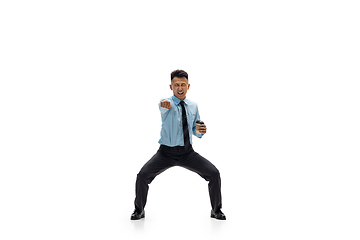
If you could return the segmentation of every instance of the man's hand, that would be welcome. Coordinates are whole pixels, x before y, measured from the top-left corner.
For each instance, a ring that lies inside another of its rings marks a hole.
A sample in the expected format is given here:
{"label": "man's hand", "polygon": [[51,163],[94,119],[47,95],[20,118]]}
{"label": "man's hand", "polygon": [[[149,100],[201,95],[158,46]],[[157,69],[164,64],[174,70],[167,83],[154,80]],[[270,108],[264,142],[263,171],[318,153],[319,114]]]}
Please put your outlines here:
{"label": "man's hand", "polygon": [[201,124],[199,127],[199,131],[201,134],[205,134],[207,129],[205,124]]}
{"label": "man's hand", "polygon": [[164,101],[161,101],[160,106],[167,109],[171,109],[172,107],[170,101],[166,100],[162,100]]}

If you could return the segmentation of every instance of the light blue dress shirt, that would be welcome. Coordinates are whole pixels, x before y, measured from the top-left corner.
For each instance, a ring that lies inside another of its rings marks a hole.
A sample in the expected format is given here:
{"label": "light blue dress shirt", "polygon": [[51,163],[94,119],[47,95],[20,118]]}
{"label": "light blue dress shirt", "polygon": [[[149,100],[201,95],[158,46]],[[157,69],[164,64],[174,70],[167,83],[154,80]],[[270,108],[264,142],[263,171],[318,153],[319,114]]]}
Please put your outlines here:
{"label": "light blue dress shirt", "polygon": [[[177,97],[173,96],[167,99],[171,104],[171,109],[162,108],[159,102],[159,107],[161,114],[162,122],[161,137],[159,141],[160,144],[170,146],[168,147],[180,146],[184,146],[183,128],[182,121],[182,108],[180,104],[181,99],[180,101]],[[189,130],[190,144],[192,144],[192,134],[200,138],[204,135],[196,133],[196,121],[201,119],[200,117],[197,104],[185,98],[184,100],[187,117],[188,125]],[[165,99],[161,99],[161,101]]]}

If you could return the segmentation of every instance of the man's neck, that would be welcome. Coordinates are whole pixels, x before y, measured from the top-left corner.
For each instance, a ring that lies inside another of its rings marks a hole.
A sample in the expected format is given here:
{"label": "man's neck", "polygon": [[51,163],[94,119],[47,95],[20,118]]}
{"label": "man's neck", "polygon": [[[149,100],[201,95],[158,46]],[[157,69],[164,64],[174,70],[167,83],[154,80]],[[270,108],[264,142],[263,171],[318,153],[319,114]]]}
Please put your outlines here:
{"label": "man's neck", "polygon": [[182,99],[178,98],[174,95],[173,96],[181,101],[185,100],[186,98],[186,97],[185,95]]}

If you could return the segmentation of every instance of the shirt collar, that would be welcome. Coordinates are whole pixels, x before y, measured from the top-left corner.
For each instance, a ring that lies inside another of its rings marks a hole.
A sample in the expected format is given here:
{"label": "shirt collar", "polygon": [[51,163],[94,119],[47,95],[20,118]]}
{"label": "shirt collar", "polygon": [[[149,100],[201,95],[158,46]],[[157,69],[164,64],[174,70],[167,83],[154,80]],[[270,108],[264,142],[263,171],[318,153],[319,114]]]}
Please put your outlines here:
{"label": "shirt collar", "polygon": [[[180,104],[181,100],[176,97],[175,97],[173,94],[172,99],[177,105]],[[187,98],[185,96],[185,99],[183,100],[186,105],[188,102]]]}

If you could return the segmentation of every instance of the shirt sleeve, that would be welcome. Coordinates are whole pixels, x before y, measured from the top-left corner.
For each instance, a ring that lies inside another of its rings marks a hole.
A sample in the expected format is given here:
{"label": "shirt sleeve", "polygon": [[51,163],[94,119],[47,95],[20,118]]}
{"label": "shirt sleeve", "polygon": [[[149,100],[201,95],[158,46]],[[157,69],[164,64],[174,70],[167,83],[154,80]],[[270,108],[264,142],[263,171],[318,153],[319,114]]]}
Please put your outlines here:
{"label": "shirt sleeve", "polygon": [[194,135],[199,138],[203,138],[201,137],[205,134],[196,133],[196,121],[199,120],[200,120],[200,114],[199,116],[198,106],[196,106],[196,112],[194,120],[193,127],[192,132],[193,130],[193,135]]}

